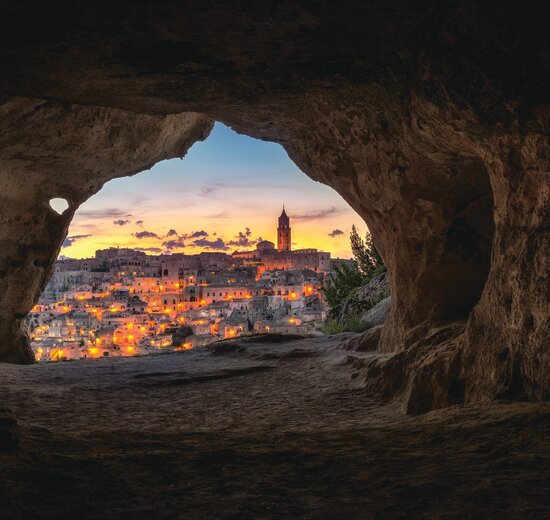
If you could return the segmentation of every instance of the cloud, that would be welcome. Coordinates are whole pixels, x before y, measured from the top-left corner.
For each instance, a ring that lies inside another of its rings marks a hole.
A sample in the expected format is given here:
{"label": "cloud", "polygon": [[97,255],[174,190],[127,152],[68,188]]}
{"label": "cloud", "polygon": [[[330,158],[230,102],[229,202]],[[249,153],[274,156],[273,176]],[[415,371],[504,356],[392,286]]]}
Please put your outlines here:
{"label": "cloud", "polygon": [[63,243],[62,247],[65,248],[71,247],[73,243],[81,239],[86,238],[91,236],[93,235],[88,234],[84,234],[82,235],[74,235],[66,237]]}
{"label": "cloud", "polygon": [[155,238],[159,239],[160,238],[156,233],[149,231],[143,230],[145,231],[136,232],[134,235],[135,237],[139,239],[148,238]]}
{"label": "cloud", "polygon": [[292,219],[298,221],[306,221],[319,220],[323,219],[339,214],[344,211],[333,206],[327,209],[326,209],[309,212],[309,213],[294,215],[291,216]]}
{"label": "cloud", "polygon": [[138,251],[146,252],[161,253],[163,250],[161,248],[157,247],[144,247],[146,248],[140,247],[134,247],[131,249]]}
{"label": "cloud", "polygon": [[205,186],[200,189],[198,196],[202,197],[206,197],[218,189],[212,186]]}
{"label": "cloud", "polygon": [[126,219],[118,219],[113,221],[113,223],[116,225],[123,226],[130,223],[130,220]]}
{"label": "cloud", "polygon": [[215,240],[209,240],[205,238],[201,238],[203,239],[198,239],[193,242],[193,245],[197,247],[202,247],[206,249],[216,250],[221,251],[229,250],[230,249],[220,237]]}
{"label": "cloud", "polygon": [[191,233],[186,234],[182,235],[182,238],[187,239],[194,239],[203,237],[205,238],[209,236],[209,235],[210,234],[203,230],[199,230],[201,231],[194,231]]}
{"label": "cloud", "polygon": [[335,229],[327,235],[333,238],[340,235],[342,235],[345,233],[341,230],[339,229]]}
{"label": "cloud", "polygon": [[144,222],[143,220],[138,220],[134,223],[137,225],[141,227],[143,226]]}
{"label": "cloud", "polygon": [[176,230],[174,229],[170,229],[167,233],[167,237],[173,236],[177,236],[178,234]]}
{"label": "cloud", "polygon": [[228,218],[229,216],[227,211],[223,211],[223,212],[218,213],[205,216],[204,218],[215,219],[217,219]]}
{"label": "cloud", "polygon": [[178,248],[182,248],[186,247],[184,242],[181,238],[179,239],[171,240],[163,242],[162,244],[166,249],[171,251],[172,250]]}
{"label": "cloud", "polygon": [[244,247],[250,247],[258,242],[256,240],[252,240],[249,238],[252,234],[250,228],[246,227],[244,232],[239,232],[235,237],[236,240],[227,241],[227,245],[231,246]]}
{"label": "cloud", "polygon": [[104,208],[106,209],[88,210],[79,211],[79,216],[84,217],[90,219],[97,219],[108,218],[115,219],[118,217],[131,217],[131,215],[126,213],[126,212],[116,208]]}

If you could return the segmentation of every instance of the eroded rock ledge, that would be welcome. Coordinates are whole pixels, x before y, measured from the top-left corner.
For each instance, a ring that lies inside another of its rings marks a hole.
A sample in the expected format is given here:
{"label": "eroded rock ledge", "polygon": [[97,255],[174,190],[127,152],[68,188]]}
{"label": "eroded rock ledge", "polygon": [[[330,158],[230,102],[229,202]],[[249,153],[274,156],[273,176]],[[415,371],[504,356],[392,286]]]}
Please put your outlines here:
{"label": "eroded rock ledge", "polygon": [[[550,291],[548,96],[545,17],[525,6],[483,1],[413,3],[398,0],[389,3],[373,1],[335,6],[333,2],[263,2],[257,7],[220,2],[150,5],[125,2],[98,4],[84,1],[58,11],[29,2],[2,8],[0,51],[0,92],[3,132],[0,141],[0,245],[0,358],[5,361],[31,361],[21,323],[46,281],[75,209],[112,177],[130,175],[168,157],[181,156],[190,145],[207,134],[213,118],[249,135],[281,143],[304,173],[335,188],[367,222],[389,269],[393,305],[377,346],[383,357],[367,368],[367,381],[391,395],[404,395],[409,411],[420,411],[457,402],[507,398],[546,399],[550,394],[550,361],[548,352]],[[61,195],[71,206],[60,218],[48,209],[47,200]]]}

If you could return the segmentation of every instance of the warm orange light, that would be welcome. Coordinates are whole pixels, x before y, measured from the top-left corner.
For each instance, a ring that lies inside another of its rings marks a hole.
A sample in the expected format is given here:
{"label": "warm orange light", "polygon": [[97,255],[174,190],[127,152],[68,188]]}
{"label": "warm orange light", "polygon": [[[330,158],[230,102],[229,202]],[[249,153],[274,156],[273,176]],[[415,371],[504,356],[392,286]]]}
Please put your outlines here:
{"label": "warm orange light", "polygon": [[95,355],[98,353],[98,348],[94,347],[93,347],[89,348],[89,350],[90,354]]}
{"label": "warm orange light", "polygon": [[145,332],[146,328],[145,326],[140,326],[140,332]]}
{"label": "warm orange light", "polygon": [[288,321],[292,324],[294,324],[295,323],[295,319],[293,318],[292,318]]}
{"label": "warm orange light", "polygon": [[132,330],[133,328],[133,324],[131,321],[129,324],[128,322],[127,328],[128,330]]}
{"label": "warm orange light", "polygon": [[202,305],[206,305],[207,301],[206,303],[206,299],[205,301],[204,299],[200,301],[201,306]]}
{"label": "warm orange light", "polygon": [[172,311],[168,308],[165,308],[164,311],[164,313],[168,314]]}
{"label": "warm orange light", "polygon": [[230,336],[234,336],[235,335],[235,331],[232,329],[231,328],[228,332]]}
{"label": "warm orange light", "polygon": [[134,352],[134,350],[135,350],[133,346],[128,346],[127,349],[128,352]]}

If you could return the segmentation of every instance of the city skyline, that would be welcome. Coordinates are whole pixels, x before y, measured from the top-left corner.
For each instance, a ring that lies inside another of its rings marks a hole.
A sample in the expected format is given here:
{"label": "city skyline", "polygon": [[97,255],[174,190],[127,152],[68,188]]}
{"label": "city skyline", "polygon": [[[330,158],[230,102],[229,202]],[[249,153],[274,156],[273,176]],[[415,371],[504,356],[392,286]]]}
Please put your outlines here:
{"label": "city skyline", "polygon": [[194,144],[185,158],[164,161],[132,177],[112,180],[101,191],[83,204],[76,213],[61,252],[62,256],[77,258],[93,256],[95,250],[107,247],[129,247],[155,254],[169,252],[194,254],[204,251],[231,251],[253,249],[259,239],[277,242],[276,221],[284,205],[293,223],[292,249],[315,248],[331,252],[334,257],[350,258],[349,233],[354,223],[362,234],[366,229],[364,222],[334,190],[309,178],[294,164],[280,145],[251,138],[237,133],[217,122],[208,140]]}

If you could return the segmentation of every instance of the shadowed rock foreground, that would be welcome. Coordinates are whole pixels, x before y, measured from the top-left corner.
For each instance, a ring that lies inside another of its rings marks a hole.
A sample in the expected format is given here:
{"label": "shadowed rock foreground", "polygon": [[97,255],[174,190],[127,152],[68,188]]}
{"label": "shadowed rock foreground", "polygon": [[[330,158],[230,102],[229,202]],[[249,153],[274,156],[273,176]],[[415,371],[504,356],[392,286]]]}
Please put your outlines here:
{"label": "shadowed rock foreground", "polygon": [[550,516],[550,498],[546,492],[550,476],[550,406],[538,404],[497,404],[448,408],[416,417],[404,416],[396,404],[383,404],[357,385],[353,364],[378,354],[352,352],[339,347],[342,337],[295,340],[287,343],[237,343],[233,349],[190,351],[156,357],[82,361],[26,367],[2,364],[1,393],[19,421],[19,448],[0,453],[0,518],[269,518],[390,519],[397,518],[542,518]]}

